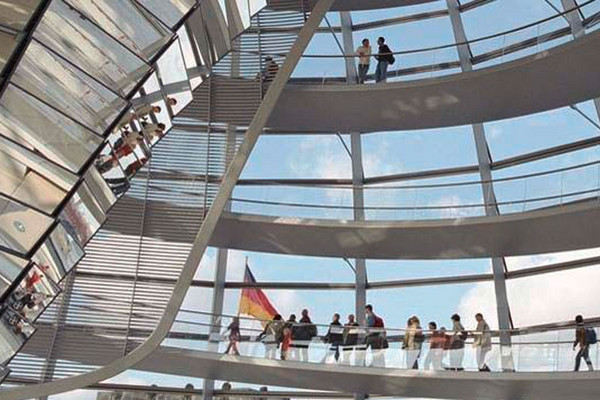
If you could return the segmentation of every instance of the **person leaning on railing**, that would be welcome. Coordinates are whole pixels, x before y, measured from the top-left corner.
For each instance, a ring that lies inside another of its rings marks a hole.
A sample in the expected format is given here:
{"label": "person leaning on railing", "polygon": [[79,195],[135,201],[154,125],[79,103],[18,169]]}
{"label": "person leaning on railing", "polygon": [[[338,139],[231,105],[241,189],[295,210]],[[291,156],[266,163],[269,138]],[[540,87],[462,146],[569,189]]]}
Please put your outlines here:
{"label": "person leaning on railing", "polygon": [[325,362],[332,352],[333,356],[336,362],[339,361],[340,355],[340,347],[343,343],[343,337],[344,329],[340,321],[340,315],[337,313],[335,313],[332,318],[332,322],[331,322],[327,333],[323,339],[325,343],[329,344],[329,348],[324,357]]}
{"label": "person leaning on railing", "polygon": [[453,325],[452,331],[452,335],[450,339],[450,365],[449,370],[460,371],[464,370],[463,365],[465,341],[468,335],[460,321],[460,316],[457,314],[453,314],[451,318]]}
{"label": "person leaning on railing", "polygon": [[408,319],[402,348],[405,350],[406,358],[406,369],[419,369],[418,362],[420,356],[422,345],[425,339],[420,324],[419,317],[413,316]]}
{"label": "person leaning on railing", "polygon": [[364,84],[370,67],[370,61],[372,52],[370,44],[369,39],[366,38],[362,40],[362,46],[358,47],[355,54],[359,56],[358,69],[358,84]]}
{"label": "person leaning on railing", "polygon": [[491,372],[486,362],[486,357],[492,348],[491,331],[489,326],[481,313],[477,313],[475,316],[477,324],[473,345],[476,350],[476,357],[479,371],[484,372]]}
{"label": "person leaning on railing", "polygon": [[284,322],[280,314],[276,314],[273,318],[273,320],[268,322],[265,326],[263,331],[259,334],[258,339],[264,344],[265,348],[265,357],[271,359],[276,358],[276,354],[278,346],[282,339],[283,334]]}
{"label": "person leaning on railing", "polygon": [[367,325],[367,329],[366,346],[365,351],[370,348],[372,353],[372,366],[383,367],[385,366],[385,351],[389,346],[385,330],[385,325],[383,319],[374,313],[372,305],[368,304],[365,308]]}
{"label": "person leaning on railing", "polygon": [[[359,334],[359,324],[355,320],[355,314],[349,314],[347,323],[344,325],[343,340],[342,363],[350,365],[351,361],[351,357],[353,352],[357,347]],[[359,357],[358,353],[358,349],[355,358],[357,362]]]}
{"label": "person leaning on railing", "polygon": [[395,58],[393,54],[391,49],[385,43],[385,37],[379,37],[377,42],[379,47],[378,55],[374,57],[378,61],[375,74],[375,79],[377,83],[382,82],[386,82],[387,78],[387,72],[389,66],[395,64]]}

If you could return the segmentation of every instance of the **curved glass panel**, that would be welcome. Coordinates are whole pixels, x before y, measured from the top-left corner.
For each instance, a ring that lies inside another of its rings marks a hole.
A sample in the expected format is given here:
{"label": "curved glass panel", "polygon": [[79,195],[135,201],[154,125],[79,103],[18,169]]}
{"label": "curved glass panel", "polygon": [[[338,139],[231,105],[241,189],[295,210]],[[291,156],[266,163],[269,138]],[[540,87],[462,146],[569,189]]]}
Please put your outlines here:
{"label": "curved glass panel", "polygon": [[70,8],[61,0],[57,0],[52,3],[33,36],[38,40],[54,50],[109,87],[123,95],[132,90],[138,80],[149,70],[149,66],[118,42],[107,35],[89,20],[82,17],[80,13]]}
{"label": "curved glass panel", "polygon": [[139,56],[147,60],[153,57],[168,41],[172,34],[144,12],[132,0],[68,0],[68,2],[125,45]]}
{"label": "curved glass panel", "polygon": [[105,131],[127,104],[125,101],[110,91],[44,48],[34,40],[30,44],[12,78],[13,82],[25,90],[55,107],[72,118],[101,135]]}
{"label": "curved glass panel", "polygon": [[102,138],[59,113],[15,86],[9,85],[0,102],[0,130],[0,134],[7,136],[11,139],[57,163],[72,171],[77,172],[102,142]]}

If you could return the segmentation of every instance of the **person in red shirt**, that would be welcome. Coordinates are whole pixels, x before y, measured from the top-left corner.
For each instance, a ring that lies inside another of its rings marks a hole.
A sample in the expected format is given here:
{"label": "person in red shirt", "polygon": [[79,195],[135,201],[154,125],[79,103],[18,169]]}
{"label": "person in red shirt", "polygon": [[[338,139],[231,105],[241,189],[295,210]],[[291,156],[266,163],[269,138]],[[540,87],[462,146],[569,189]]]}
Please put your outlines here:
{"label": "person in red shirt", "polygon": [[430,332],[429,341],[429,351],[424,362],[424,369],[426,370],[432,368],[435,370],[442,370],[442,361],[444,353],[444,350],[449,342],[449,336],[445,333],[445,329],[437,331],[437,324],[434,322],[429,322],[428,327]]}
{"label": "person in red shirt", "polygon": [[[37,268],[32,270],[34,271],[28,275],[25,282],[25,289],[28,291],[32,291],[35,285],[36,284],[40,282],[44,277],[45,276],[39,273]],[[43,265],[38,268],[43,272],[46,272],[49,267],[47,265]]]}

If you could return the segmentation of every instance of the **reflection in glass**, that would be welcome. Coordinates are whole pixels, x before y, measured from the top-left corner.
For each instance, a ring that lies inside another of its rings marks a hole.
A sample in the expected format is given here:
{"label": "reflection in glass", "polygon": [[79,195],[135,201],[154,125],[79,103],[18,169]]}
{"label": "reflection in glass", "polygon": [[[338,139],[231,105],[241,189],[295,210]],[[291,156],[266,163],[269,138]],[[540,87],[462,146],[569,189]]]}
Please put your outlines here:
{"label": "reflection in glass", "polygon": [[22,30],[37,7],[39,6],[40,0],[4,0],[0,2],[0,24],[18,30]]}
{"label": "reflection in glass", "polygon": [[15,290],[10,295],[8,299],[9,306],[16,311],[23,317],[32,323],[38,317],[60,292],[58,285],[48,277],[47,272],[50,268],[48,265],[33,265],[30,271]]}
{"label": "reflection in glass", "polygon": [[12,85],[10,84],[0,102],[0,135],[7,136],[33,151],[38,153],[55,162],[64,166],[72,171],[77,172],[101,143],[103,139],[93,133]]}
{"label": "reflection in glass", "polygon": [[51,5],[33,36],[38,40],[54,50],[109,87],[123,95],[127,95],[133,88],[138,80],[149,70],[149,66],[123,46],[107,35],[76,11],[70,8],[61,0],[55,0]]}
{"label": "reflection in glass", "polygon": [[165,28],[131,0],[68,0],[67,2],[76,8],[114,37],[138,55],[146,60],[151,59],[170,39],[172,33]]}
{"label": "reflection in glass", "polygon": [[35,41],[32,41],[11,80],[20,87],[45,101],[84,125],[94,130],[99,134],[103,133],[126,105],[125,101],[62,60],[47,50]]}
{"label": "reflection in glass", "polygon": [[167,1],[161,0],[137,0],[155,16],[161,19],[167,26],[172,27],[178,23],[183,17],[194,5],[195,1],[193,0],[171,0]]}
{"label": "reflection in glass", "polygon": [[4,138],[0,137],[0,185],[0,192],[47,213],[52,213],[76,182],[76,176],[43,158]]}
{"label": "reflection in glass", "polygon": [[12,358],[12,357],[35,331],[35,328],[16,311],[10,308],[6,305],[3,305],[2,310],[0,310],[0,364],[4,364]]}
{"label": "reflection in glass", "polygon": [[21,272],[27,265],[27,260],[23,259],[17,257],[4,252],[0,252],[0,294],[1,296],[11,283],[18,277]]}
{"label": "reflection in glass", "polygon": [[33,262],[39,265],[43,265],[47,266],[46,275],[55,282],[60,282],[73,267],[80,261],[84,254],[83,250],[76,240],[65,228],[62,224],[58,224],[49,237],[32,258]]}
{"label": "reflection in glass", "polygon": [[105,214],[117,200],[114,194],[101,175],[96,168],[89,168],[85,175],[84,179],[88,188],[102,209]]}
{"label": "reflection in glass", "polygon": [[12,250],[23,254],[27,253],[51,225],[54,220],[38,212],[19,204],[4,197],[0,196],[0,248]]}
{"label": "reflection in glass", "polygon": [[64,208],[60,218],[63,223],[65,228],[72,236],[77,238],[80,244],[84,245],[100,227],[106,218],[106,216],[91,194],[85,183],[84,183],[74,195]]}
{"label": "reflection in glass", "polygon": [[169,101],[171,109],[171,115],[176,115],[186,106],[192,101],[192,97],[191,90],[185,63],[181,49],[179,39],[167,50],[157,63],[162,83],[165,86],[169,85],[175,90],[169,90]]}

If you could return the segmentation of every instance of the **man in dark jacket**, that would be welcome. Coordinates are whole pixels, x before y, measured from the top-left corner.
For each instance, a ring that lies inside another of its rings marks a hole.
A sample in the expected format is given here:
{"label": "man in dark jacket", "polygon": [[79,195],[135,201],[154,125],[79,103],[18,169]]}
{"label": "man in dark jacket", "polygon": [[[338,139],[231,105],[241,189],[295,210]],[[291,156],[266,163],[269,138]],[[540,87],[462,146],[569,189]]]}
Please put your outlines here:
{"label": "man in dark jacket", "polygon": [[[349,314],[347,323],[344,325],[343,340],[343,347],[342,362],[349,365],[351,364],[351,359],[352,353],[355,349],[359,351],[357,347],[359,334],[359,324],[355,320],[355,314]],[[356,353],[355,358],[360,357]],[[364,349],[361,349],[363,353],[364,353]]]}
{"label": "man in dark jacket", "polygon": [[375,79],[377,83],[382,82],[386,82],[387,78],[387,72],[389,65],[394,64],[395,60],[394,56],[391,51],[389,47],[385,44],[385,38],[379,37],[378,42],[379,48],[378,55],[375,56],[376,60],[378,61],[375,74]]}
{"label": "man in dark jacket", "polygon": [[325,337],[323,338],[324,342],[330,344],[330,348],[328,354],[327,352],[322,362],[326,362],[332,352],[336,363],[339,359],[340,355],[339,348],[343,344],[344,330],[340,321],[340,316],[337,312],[334,315],[328,331]]}
{"label": "man in dark jacket", "polygon": [[298,351],[298,360],[308,362],[309,358],[308,352],[310,343],[313,337],[317,336],[317,328],[312,322],[308,314],[308,310],[304,309],[302,312],[302,316],[298,324],[296,324],[292,330],[292,343],[291,347]]}
{"label": "man in dark jacket", "polygon": [[594,370],[591,359],[589,355],[589,349],[591,344],[588,339],[587,334],[587,329],[591,329],[585,326],[583,317],[581,315],[577,315],[575,319],[576,325],[576,338],[573,347],[574,351],[578,345],[579,346],[579,350],[576,356],[576,359],[574,371],[579,371],[582,357],[585,361],[590,372]]}

